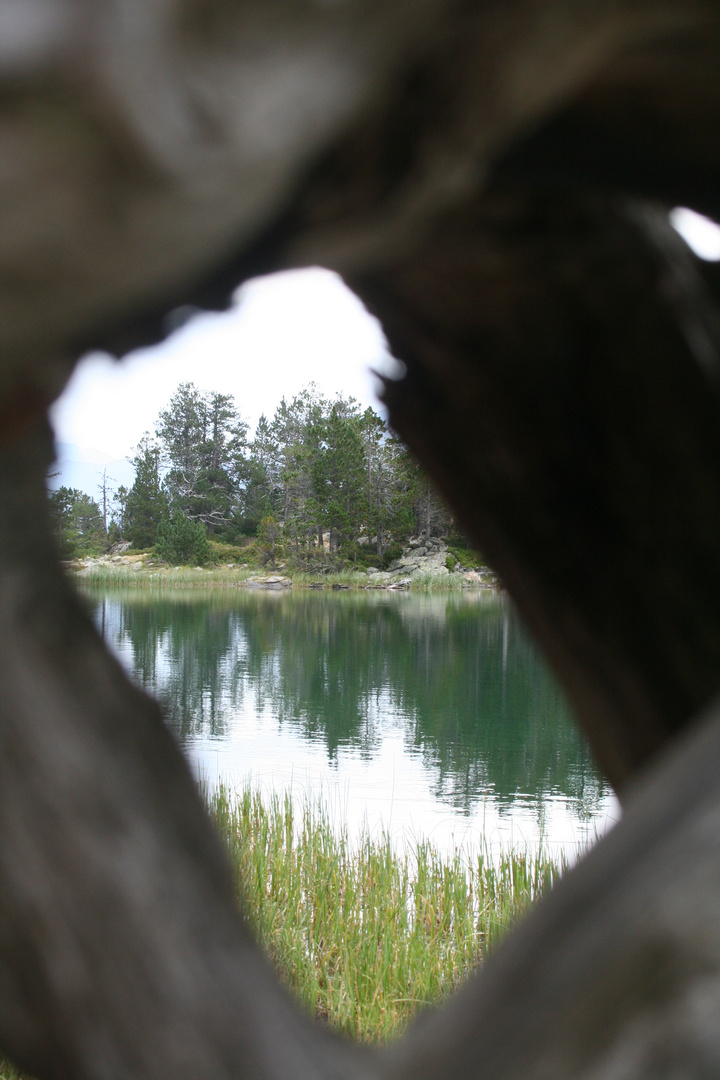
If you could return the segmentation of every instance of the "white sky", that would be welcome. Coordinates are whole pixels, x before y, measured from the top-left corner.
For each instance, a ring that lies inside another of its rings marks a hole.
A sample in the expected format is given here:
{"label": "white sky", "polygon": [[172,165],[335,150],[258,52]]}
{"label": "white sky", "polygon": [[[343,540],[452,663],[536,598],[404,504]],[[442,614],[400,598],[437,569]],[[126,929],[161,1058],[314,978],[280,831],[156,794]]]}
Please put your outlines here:
{"label": "white sky", "polygon": [[720,261],[720,227],[708,219],[686,208],[679,207],[673,210],[670,215],[671,223],[698,256],[707,261]]}
{"label": "white sky", "polygon": [[153,431],[158,414],[165,407],[180,382],[191,381],[201,389],[233,394],[239,412],[254,428],[261,412],[271,418],[283,395],[289,398],[313,380],[329,398],[341,393],[379,410],[371,368],[387,371],[393,368],[380,327],[337,275],[317,268],[274,275],[249,282],[238,291],[235,305],[225,313],[205,313],[194,317],[159,346],[134,352],[119,362],[102,353],[84,357],[51,414],[57,440],[122,459],[132,452],[145,431]]}
{"label": "white sky", "polygon": [[[391,371],[393,367],[379,326],[337,276],[325,270],[311,269],[274,275],[249,282],[237,293],[235,305],[226,313],[198,315],[159,346],[138,351],[119,362],[99,353],[85,358],[78,366],[66,390],[51,412],[57,440],[121,459],[130,455],[145,431],[153,431],[158,414],[166,406],[180,381],[194,382],[200,389],[232,394],[241,415],[254,427],[261,412],[271,418],[282,396],[290,397],[313,380],[329,398],[338,392],[379,409],[369,369]],[[689,210],[678,207],[671,215],[672,224],[701,258],[720,261],[720,227]]]}

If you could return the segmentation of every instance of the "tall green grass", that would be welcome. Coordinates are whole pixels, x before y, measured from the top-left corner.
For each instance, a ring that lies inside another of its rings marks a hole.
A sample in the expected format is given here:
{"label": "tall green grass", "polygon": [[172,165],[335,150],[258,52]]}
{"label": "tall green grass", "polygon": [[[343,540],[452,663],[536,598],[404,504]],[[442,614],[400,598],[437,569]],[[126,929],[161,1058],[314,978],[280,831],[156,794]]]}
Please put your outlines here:
{"label": "tall green grass", "polygon": [[1,1058],[0,1059],[0,1080],[25,1080],[24,1074],[23,1074],[10,1062]]}
{"label": "tall green grass", "polygon": [[362,570],[348,568],[325,573],[306,571],[279,571],[282,573],[287,572],[292,579],[294,587],[304,587],[321,586],[326,589],[335,585],[355,589],[364,589],[372,579]]}
{"label": "tall green grass", "polygon": [[288,987],[308,1012],[346,1035],[365,1041],[385,1041],[400,1035],[418,1009],[439,1001],[457,987],[484,958],[529,906],[557,878],[561,867],[542,854],[507,852],[496,862],[482,853],[443,855],[425,840],[403,855],[394,851],[388,834],[374,837],[367,831],[351,846],[346,830],[334,830],[323,807],[307,802],[298,815],[290,797],[263,796],[247,788],[233,797],[222,787],[209,800],[210,812],[227,844],[236,875],[238,896],[256,938]]}
{"label": "tall green grass", "polygon": [[[479,965],[515,922],[558,876],[562,868],[545,855],[508,851],[495,861],[483,853],[443,855],[427,840],[402,855],[393,850],[389,835],[372,836],[367,829],[353,845],[345,829],[335,830],[323,805],[307,801],[298,813],[290,797],[267,796],[247,787],[235,795],[222,786],[208,799],[209,811],[227,846],[236,877],[238,899],[255,936],[287,986],[307,1011],[348,1036],[367,1042],[388,1041],[400,1035],[417,1011],[446,997]],[[25,1080],[12,1064],[0,1058],[0,1080]]]}
{"label": "tall green grass", "polygon": [[416,574],[412,579],[410,587],[411,591],[435,592],[462,592],[468,587],[461,574],[442,574],[426,572]]}
{"label": "tall green grass", "polygon": [[[276,570],[252,568],[230,568],[226,566],[192,567],[167,567],[150,565],[135,569],[122,565],[101,564],[78,571],[69,570],[71,574],[76,574],[81,581],[92,586],[152,588],[161,589],[223,587],[244,587],[250,578],[259,579],[274,575],[291,577],[293,588],[317,588],[330,589],[334,586],[354,590],[381,588],[381,583],[362,571],[349,569],[323,574],[280,568]],[[462,575],[417,574],[406,588],[414,592],[461,592],[467,588]]]}
{"label": "tall green grass", "polygon": [[152,565],[134,569],[121,565],[100,564],[96,566],[90,566],[76,575],[84,583],[94,586],[151,588],[156,589],[243,586],[249,578],[261,576],[257,569],[244,568],[214,567],[203,568],[191,567],[164,567]]}

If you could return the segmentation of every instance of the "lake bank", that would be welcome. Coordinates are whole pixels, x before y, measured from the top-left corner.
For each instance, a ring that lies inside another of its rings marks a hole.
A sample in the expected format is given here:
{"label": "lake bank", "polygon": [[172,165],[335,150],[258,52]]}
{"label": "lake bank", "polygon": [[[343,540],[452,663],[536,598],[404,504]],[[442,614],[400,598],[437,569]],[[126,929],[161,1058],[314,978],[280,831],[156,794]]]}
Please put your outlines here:
{"label": "lake bank", "polygon": [[541,852],[506,849],[499,861],[461,848],[448,856],[424,839],[411,852],[397,853],[388,834],[364,832],[358,844],[351,844],[346,830],[336,830],[323,804],[306,801],[300,812],[290,797],[263,796],[247,784],[234,795],[222,786],[209,798],[209,810],[230,855],[238,897],[247,913],[255,936],[287,987],[306,1011],[348,1037],[366,1042],[386,1042],[400,1036],[417,1012],[446,998],[481,964],[506,933],[560,875],[563,866]]}
{"label": "lake bank", "polygon": [[331,572],[295,571],[282,564],[270,571],[244,565],[227,564],[202,567],[170,566],[159,563],[149,555],[139,554],[84,559],[66,563],[66,568],[71,576],[93,586],[171,589],[196,588],[230,588],[280,590],[284,589],[459,592],[474,590],[495,590],[499,587],[495,576],[490,570],[444,571],[439,569],[406,571],[353,570],[349,569]]}
{"label": "lake bank", "polygon": [[[448,857],[426,842],[419,843],[412,855],[395,853],[387,835],[366,835],[358,847],[349,844],[347,834],[336,830],[322,807],[307,801],[300,813],[288,798],[264,797],[248,785],[234,793],[221,787],[208,798],[208,810],[228,853],[238,899],[258,943],[302,1009],[346,1036],[366,1043],[389,1042],[401,1035],[418,1011],[447,997],[478,967],[518,920],[559,877],[564,867],[541,853],[530,855],[519,849],[507,850],[499,863],[460,849]],[[0,1057],[0,1080],[29,1080],[14,1065]]]}

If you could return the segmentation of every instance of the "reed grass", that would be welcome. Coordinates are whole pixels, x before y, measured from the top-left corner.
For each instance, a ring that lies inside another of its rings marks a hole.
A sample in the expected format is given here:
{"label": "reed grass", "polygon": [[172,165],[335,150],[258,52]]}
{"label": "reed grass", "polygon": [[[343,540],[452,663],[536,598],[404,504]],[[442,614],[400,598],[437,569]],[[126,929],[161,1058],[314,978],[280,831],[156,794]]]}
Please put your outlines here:
{"label": "reed grass", "polygon": [[[294,589],[312,588],[361,590],[381,588],[390,582],[380,583],[363,571],[345,570],[320,575],[316,573],[289,570],[285,568],[274,570],[220,566],[198,567],[164,567],[155,565],[141,566],[137,569],[123,565],[101,564],[87,567],[79,571],[69,567],[71,574],[90,586],[170,590],[179,588],[246,587],[248,580],[276,575],[290,578]],[[442,575],[429,573],[415,575],[406,587],[411,592],[465,592],[467,587],[462,575]]]}
{"label": "reed grass", "polygon": [[[513,849],[494,861],[484,853],[443,855],[430,843],[423,840],[402,855],[394,850],[388,833],[373,836],[367,830],[351,845],[346,829],[334,829],[324,805],[307,801],[298,813],[290,797],[266,796],[247,786],[236,794],[221,786],[208,799],[209,811],[228,849],[235,876],[238,899],[257,941],[302,1007],[343,1034],[365,1042],[386,1042],[399,1036],[418,1010],[440,1001],[460,985],[561,872],[561,867],[541,852],[534,856]],[[0,1080],[28,1080],[8,1061],[0,1058]]]}
{"label": "reed grass", "polygon": [[346,569],[323,573],[308,571],[285,571],[292,579],[294,587],[315,587],[330,588],[334,586],[339,586],[354,589],[364,589],[371,580],[364,570]]}
{"label": "reed grass", "polygon": [[0,1080],[26,1080],[25,1074],[21,1073],[11,1062],[0,1058]]}
{"label": "reed grass", "polygon": [[73,572],[82,582],[92,586],[127,587],[162,589],[209,587],[243,587],[249,578],[260,576],[262,572],[252,568],[232,568],[224,566],[203,568],[195,567],[164,567],[155,565],[143,566],[139,569],[123,566],[101,565],[87,567],[79,572]]}
{"label": "reed grass", "polygon": [[414,575],[411,580],[410,591],[437,592],[461,592],[467,590],[467,584],[462,574],[441,574],[429,572],[422,572]]}
{"label": "reed grass", "polygon": [[373,836],[366,830],[352,846],[345,829],[334,830],[324,806],[307,801],[299,813],[289,796],[263,796],[247,787],[234,796],[222,787],[209,800],[210,812],[227,844],[235,872],[239,900],[256,937],[288,988],[307,1011],[347,1036],[371,1043],[396,1038],[420,1009],[444,998],[468,977],[531,904],[552,884],[562,868],[545,855],[508,851],[495,861],[485,853],[441,855],[431,843],[423,840],[406,853],[395,852],[388,834]]}

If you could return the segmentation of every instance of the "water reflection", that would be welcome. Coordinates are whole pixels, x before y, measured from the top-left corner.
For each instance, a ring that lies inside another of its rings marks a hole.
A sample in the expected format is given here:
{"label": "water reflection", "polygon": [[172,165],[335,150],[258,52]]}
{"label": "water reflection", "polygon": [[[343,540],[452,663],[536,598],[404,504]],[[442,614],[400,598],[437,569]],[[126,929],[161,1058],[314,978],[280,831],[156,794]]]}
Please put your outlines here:
{"label": "water reflection", "polygon": [[349,768],[347,784],[365,768],[368,779],[393,747],[393,798],[397,773],[419,766],[431,800],[456,816],[487,818],[489,801],[494,815],[514,814],[519,805],[548,839],[548,814],[574,820],[580,837],[614,810],[613,800],[570,716],[561,694],[507,604],[484,594],[471,597],[343,593],[251,593],[235,590],[180,594],[140,591],[89,595],[96,621],[137,682],[161,698],[172,725],[192,758],[210,746],[238,749],[234,763],[253,770],[270,733],[299,759],[312,749],[336,775]]}

